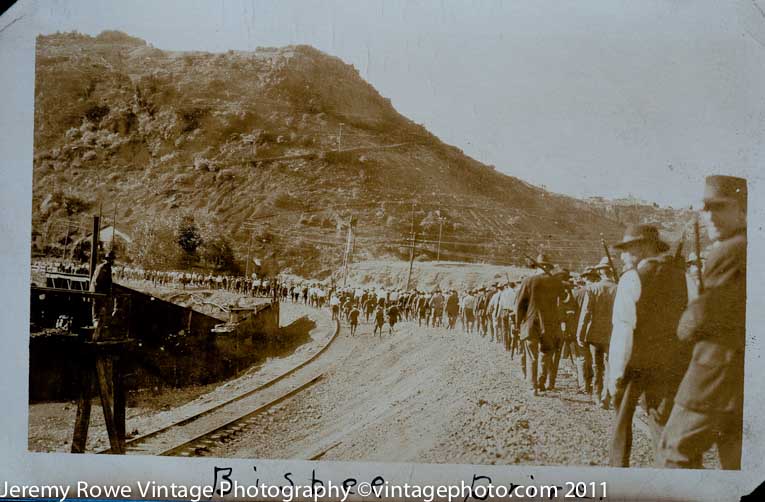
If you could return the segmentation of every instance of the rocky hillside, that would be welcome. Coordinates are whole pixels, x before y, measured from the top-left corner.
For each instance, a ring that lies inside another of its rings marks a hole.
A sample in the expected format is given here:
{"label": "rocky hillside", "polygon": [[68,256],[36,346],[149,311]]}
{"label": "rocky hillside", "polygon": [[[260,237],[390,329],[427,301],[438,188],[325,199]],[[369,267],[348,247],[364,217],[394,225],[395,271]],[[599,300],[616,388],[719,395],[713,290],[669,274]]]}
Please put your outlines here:
{"label": "rocky hillside", "polygon": [[[581,201],[544,191],[473,160],[398,113],[352,66],[308,46],[260,48],[254,52],[201,53],[164,51],[120,32],[105,32],[95,37],[72,33],[41,36],[37,39],[34,178],[33,241],[35,251],[61,252],[67,234],[86,233],[88,215],[100,209],[110,219],[116,207],[117,227],[134,237],[128,258],[145,259],[145,235],[156,235],[153,229],[190,215],[205,222],[212,231],[228,241],[241,262],[250,246],[253,256],[275,255],[281,265],[303,273],[329,271],[341,261],[347,225],[353,218],[356,238],[353,254],[359,258],[408,257],[407,241],[413,224],[418,236],[418,259],[436,259],[441,230],[440,259],[515,263],[543,249],[570,266],[599,257],[598,236],[620,236],[622,225]],[[65,219],[80,225],[66,230]]]}

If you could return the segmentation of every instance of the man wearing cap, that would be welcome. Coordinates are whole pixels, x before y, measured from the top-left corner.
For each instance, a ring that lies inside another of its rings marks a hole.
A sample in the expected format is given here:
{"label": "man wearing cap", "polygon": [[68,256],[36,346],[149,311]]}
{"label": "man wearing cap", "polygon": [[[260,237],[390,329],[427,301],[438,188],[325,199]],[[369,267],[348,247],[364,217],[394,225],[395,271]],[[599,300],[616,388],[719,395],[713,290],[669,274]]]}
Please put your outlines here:
{"label": "man wearing cap", "polygon": [[661,439],[657,460],[658,465],[663,467],[702,468],[702,455],[716,443],[722,469],[741,469],[746,299],[746,247],[747,186],[745,179],[728,176],[710,176],[705,180],[704,213],[709,238],[715,243],[705,264],[699,296],[689,304],[680,321],[677,334],[680,339],[693,344],[692,358],[677,393],[674,407]]}
{"label": "man wearing cap", "polygon": [[604,385],[605,366],[612,329],[612,320],[613,304],[617,286],[611,279],[609,262],[607,257],[603,257],[599,263],[582,275],[589,281],[584,290],[584,297],[582,301],[576,335],[578,346],[583,347],[585,388],[588,393],[593,394],[593,399],[600,403],[604,408],[608,408],[607,389]]}
{"label": "man wearing cap", "polygon": [[613,328],[609,348],[608,387],[614,399],[616,415],[610,454],[610,466],[629,467],[632,442],[632,421],[638,401],[643,396],[655,447],[671,410],[673,399],[689,359],[688,349],[676,338],[677,326],[687,303],[687,294],[685,272],[671,255],[665,253],[670,247],[660,239],[658,229],[650,225],[634,225],[627,228],[623,240],[613,246],[620,251],[626,270],[621,277],[615,295],[612,319]]}
{"label": "man wearing cap", "polygon": [[[554,266],[545,255],[541,254],[532,265],[540,271],[524,279],[517,294],[515,309],[516,314],[515,323],[523,343],[522,364],[524,374],[531,385],[531,392],[535,395],[545,390],[545,382],[548,376],[552,377],[553,354],[560,336],[559,299],[564,291],[561,279],[550,274]],[[539,377],[539,352],[542,353],[542,373]]]}

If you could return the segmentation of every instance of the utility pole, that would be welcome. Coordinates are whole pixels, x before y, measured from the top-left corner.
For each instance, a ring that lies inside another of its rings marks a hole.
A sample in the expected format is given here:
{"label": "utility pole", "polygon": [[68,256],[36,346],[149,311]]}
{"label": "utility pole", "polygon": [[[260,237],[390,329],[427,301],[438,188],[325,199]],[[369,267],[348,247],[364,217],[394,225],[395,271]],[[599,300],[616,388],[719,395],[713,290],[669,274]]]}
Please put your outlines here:
{"label": "utility pole", "polygon": [[68,243],[70,232],[70,222],[68,219],[67,222],[65,242],[62,259],[65,260],[67,259],[67,253]]}
{"label": "utility pole", "polygon": [[437,262],[440,262],[440,251],[442,236],[442,229],[444,221],[444,218],[441,216],[439,216],[439,233],[437,249]]}
{"label": "utility pole", "polygon": [[115,202],[112,225],[112,234],[110,247],[113,252],[114,249],[114,243],[116,228],[117,203]]}
{"label": "utility pole", "polygon": [[249,268],[251,249],[252,242],[254,231],[254,229],[251,229],[249,238],[248,243],[247,251],[246,266],[245,277],[249,279]]}
{"label": "utility pole", "polygon": [[353,246],[353,217],[351,214],[348,221],[348,231],[347,235],[346,248],[344,256],[343,273],[343,286],[345,287],[347,282],[347,278],[350,266],[350,263]]}
{"label": "utility pole", "polygon": [[100,216],[93,215],[93,225],[92,230],[91,247],[89,274],[91,281],[98,261],[98,247],[100,228]]}
{"label": "utility pole", "polygon": [[100,245],[100,227],[102,219],[102,216],[103,202],[99,202],[99,211],[98,215],[99,229],[98,233],[93,235],[93,241],[94,241],[96,245],[96,249],[99,249]]}
{"label": "utility pole", "polygon": [[414,227],[415,213],[415,209],[416,203],[414,200],[412,203],[412,211],[411,234],[411,248],[409,269],[407,277],[406,290],[410,289],[411,278],[413,267],[413,263],[415,254],[416,236]]}

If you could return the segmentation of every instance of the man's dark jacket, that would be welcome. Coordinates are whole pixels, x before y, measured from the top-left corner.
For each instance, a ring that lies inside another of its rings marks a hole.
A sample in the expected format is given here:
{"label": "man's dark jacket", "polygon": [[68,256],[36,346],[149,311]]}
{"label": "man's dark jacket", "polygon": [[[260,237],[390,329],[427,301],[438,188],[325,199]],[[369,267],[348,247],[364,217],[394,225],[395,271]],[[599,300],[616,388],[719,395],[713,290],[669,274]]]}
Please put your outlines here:
{"label": "man's dark jacket", "polygon": [[746,302],[746,252],[747,240],[744,232],[739,232],[731,238],[721,242],[712,250],[706,264],[703,276],[704,292],[690,304],[681,319],[677,334],[680,339],[694,343],[692,359],[678,390],[676,401],[687,409],[701,411],[741,413],[743,408],[744,361]]}

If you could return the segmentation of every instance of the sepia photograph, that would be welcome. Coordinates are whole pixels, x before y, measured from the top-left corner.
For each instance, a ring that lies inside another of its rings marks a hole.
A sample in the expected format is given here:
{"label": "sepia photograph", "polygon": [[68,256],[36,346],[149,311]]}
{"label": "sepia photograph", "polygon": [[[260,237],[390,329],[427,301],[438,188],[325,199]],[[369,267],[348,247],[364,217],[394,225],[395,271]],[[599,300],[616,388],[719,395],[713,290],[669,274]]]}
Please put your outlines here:
{"label": "sepia photograph", "polygon": [[[758,298],[746,269],[757,264],[746,234],[761,234],[760,178],[765,157],[765,3],[759,0],[724,2],[456,2],[240,1],[119,3],[80,1],[65,5],[20,1],[1,17],[0,50],[23,48],[29,72],[24,88],[29,104],[22,165],[3,161],[28,190],[12,192],[23,221],[13,223],[24,240],[3,256],[4,268],[22,270],[25,287],[12,291],[28,311],[6,338],[18,339],[23,370],[12,375],[23,404],[12,408],[25,432],[21,456],[117,461],[134,456],[240,461],[244,459],[396,464],[574,468],[588,477],[566,476],[576,497],[608,498],[622,473],[652,473],[669,483],[684,472],[718,472],[734,501],[759,485],[761,384]],[[672,492],[675,500],[700,498],[691,481]]]}

